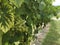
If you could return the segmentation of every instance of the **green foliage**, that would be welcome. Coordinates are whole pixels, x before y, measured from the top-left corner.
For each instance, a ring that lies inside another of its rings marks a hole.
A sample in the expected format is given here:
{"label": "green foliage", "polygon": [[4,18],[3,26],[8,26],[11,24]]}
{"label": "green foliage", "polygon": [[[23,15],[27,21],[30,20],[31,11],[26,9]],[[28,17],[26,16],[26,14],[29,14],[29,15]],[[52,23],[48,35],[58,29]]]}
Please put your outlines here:
{"label": "green foliage", "polygon": [[10,3],[14,4],[16,7],[20,7],[21,5],[24,1],[25,0],[10,0]]}
{"label": "green foliage", "polygon": [[[24,40],[24,41],[22,41],[23,43],[26,43],[32,40],[31,40],[33,36],[31,35],[35,33],[33,31],[37,30],[39,26],[42,26],[42,23],[44,23],[45,26],[48,22],[50,22],[51,15],[53,14],[53,15],[56,14],[55,7],[54,6],[52,6],[52,2],[53,0],[0,0],[0,30],[2,30],[4,32],[3,39],[4,41],[3,42],[5,43],[5,42],[8,42],[12,40],[12,42],[11,43],[14,43],[16,40],[21,42],[21,38],[23,38],[22,40]],[[17,34],[15,36],[16,30],[19,34]],[[5,40],[6,37],[9,37]],[[10,36],[10,35],[13,35],[13,36]],[[12,31],[14,31],[12,32]],[[20,37],[18,38],[18,37]],[[24,38],[23,37],[24,37]],[[4,44],[3,45],[4,45]],[[27,45],[28,45],[28,44]]]}
{"label": "green foliage", "polygon": [[[7,32],[9,28],[10,29],[12,26],[11,26],[13,22],[13,11],[12,13],[13,9],[11,8],[14,8],[10,5],[9,5],[7,0],[2,1],[4,0],[2,0],[0,3],[1,3],[0,8],[0,30],[4,31],[2,32]],[[4,3],[4,1],[5,1],[5,2]],[[6,3],[6,1],[7,1],[7,2]]]}

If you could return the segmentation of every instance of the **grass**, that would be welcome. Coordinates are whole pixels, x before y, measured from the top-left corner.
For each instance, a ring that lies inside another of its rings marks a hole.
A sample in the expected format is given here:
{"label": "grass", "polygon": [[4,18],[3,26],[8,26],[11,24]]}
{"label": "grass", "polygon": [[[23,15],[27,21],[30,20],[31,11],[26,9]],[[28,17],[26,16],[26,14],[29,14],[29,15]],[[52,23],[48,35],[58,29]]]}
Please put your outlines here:
{"label": "grass", "polygon": [[60,21],[51,21],[51,24],[50,29],[47,35],[42,44],[43,45],[60,45]]}

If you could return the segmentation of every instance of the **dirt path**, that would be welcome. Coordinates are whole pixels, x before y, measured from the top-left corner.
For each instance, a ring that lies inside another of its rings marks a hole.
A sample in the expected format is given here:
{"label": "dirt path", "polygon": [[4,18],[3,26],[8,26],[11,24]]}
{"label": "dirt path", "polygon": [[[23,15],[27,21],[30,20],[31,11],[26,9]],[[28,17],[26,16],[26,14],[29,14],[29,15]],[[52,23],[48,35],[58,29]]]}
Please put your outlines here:
{"label": "dirt path", "polygon": [[42,45],[42,43],[46,35],[49,30],[50,24],[47,24],[45,28],[41,30],[37,35],[36,33],[37,38],[33,41],[32,40],[31,45]]}

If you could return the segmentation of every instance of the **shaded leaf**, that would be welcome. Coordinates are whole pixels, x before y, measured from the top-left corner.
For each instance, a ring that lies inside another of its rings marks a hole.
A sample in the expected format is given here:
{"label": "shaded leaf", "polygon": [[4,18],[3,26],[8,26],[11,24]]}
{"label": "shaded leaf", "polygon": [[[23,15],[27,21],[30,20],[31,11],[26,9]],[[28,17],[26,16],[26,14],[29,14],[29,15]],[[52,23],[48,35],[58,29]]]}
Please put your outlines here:
{"label": "shaded leaf", "polygon": [[16,7],[20,7],[23,2],[25,1],[23,0],[10,0],[10,2],[14,4]]}

